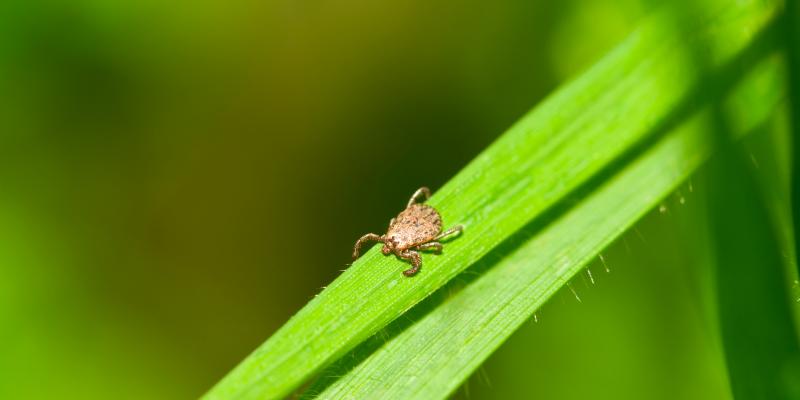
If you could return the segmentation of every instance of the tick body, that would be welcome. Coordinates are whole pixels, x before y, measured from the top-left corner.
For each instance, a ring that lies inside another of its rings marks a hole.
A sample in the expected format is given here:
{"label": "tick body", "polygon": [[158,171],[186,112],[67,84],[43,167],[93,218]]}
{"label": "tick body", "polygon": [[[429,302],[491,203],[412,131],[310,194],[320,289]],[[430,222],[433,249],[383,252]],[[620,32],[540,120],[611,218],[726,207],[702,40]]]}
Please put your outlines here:
{"label": "tick body", "polygon": [[416,191],[409,201],[405,209],[390,221],[387,231],[383,236],[372,233],[363,236],[354,244],[353,259],[357,259],[360,255],[360,251],[363,245],[369,242],[382,242],[383,246],[381,251],[385,255],[393,254],[411,263],[412,267],[402,272],[406,276],[412,276],[417,273],[421,266],[420,251],[429,250],[439,253],[442,249],[442,245],[439,240],[462,231],[463,227],[459,225],[442,232],[442,218],[438,211],[432,207],[422,203],[430,197],[429,188],[423,187]]}

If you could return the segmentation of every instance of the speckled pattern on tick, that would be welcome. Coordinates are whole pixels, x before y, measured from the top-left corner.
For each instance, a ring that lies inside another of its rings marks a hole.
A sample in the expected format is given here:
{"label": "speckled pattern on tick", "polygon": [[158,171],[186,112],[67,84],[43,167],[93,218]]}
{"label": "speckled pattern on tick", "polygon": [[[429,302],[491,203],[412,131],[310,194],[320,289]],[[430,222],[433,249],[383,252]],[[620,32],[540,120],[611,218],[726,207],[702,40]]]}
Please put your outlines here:
{"label": "speckled pattern on tick", "polygon": [[440,253],[442,249],[442,245],[438,240],[462,231],[463,227],[459,224],[442,233],[442,218],[438,211],[432,207],[421,203],[430,198],[430,190],[425,186],[416,191],[409,201],[406,208],[391,220],[386,234],[381,236],[373,233],[366,234],[356,242],[353,253],[353,259],[357,259],[360,254],[361,247],[369,241],[384,242],[381,252],[385,255],[393,254],[412,263],[412,268],[403,271],[404,275],[410,277],[417,273],[421,266],[421,259],[419,251],[430,250]]}

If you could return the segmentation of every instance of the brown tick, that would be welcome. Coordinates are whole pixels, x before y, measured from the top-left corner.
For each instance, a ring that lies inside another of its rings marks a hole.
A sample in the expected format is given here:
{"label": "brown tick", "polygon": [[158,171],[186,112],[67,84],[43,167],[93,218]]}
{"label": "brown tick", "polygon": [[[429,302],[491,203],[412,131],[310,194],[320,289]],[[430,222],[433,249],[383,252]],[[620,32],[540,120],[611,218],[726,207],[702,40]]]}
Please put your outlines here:
{"label": "brown tick", "polygon": [[361,237],[354,246],[353,259],[357,259],[360,254],[361,246],[370,241],[376,241],[384,244],[381,250],[384,255],[394,254],[403,259],[411,262],[413,268],[403,271],[404,276],[411,276],[417,273],[421,266],[421,259],[419,251],[430,250],[440,253],[443,245],[437,241],[464,229],[460,224],[442,233],[442,218],[438,211],[432,207],[421,203],[430,198],[430,190],[425,186],[416,191],[409,201],[406,208],[390,221],[387,233],[381,236],[373,233],[367,234]]}

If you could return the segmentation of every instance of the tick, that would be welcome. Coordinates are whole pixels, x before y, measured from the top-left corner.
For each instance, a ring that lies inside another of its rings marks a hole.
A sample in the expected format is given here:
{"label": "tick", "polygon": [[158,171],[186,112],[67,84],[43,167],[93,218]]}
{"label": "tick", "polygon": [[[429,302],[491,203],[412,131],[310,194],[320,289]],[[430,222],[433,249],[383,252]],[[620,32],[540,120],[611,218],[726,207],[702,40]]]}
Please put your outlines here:
{"label": "tick", "polygon": [[439,240],[462,231],[463,227],[459,225],[442,232],[442,217],[436,209],[422,203],[430,197],[430,190],[426,187],[422,187],[415,192],[409,201],[405,209],[390,221],[387,231],[384,235],[370,233],[363,236],[355,243],[353,254],[354,261],[360,256],[361,247],[369,241],[382,242],[383,246],[381,250],[384,255],[394,254],[402,259],[409,261],[413,267],[402,272],[409,277],[417,273],[421,266],[422,261],[419,252],[429,250],[440,253],[443,247]]}

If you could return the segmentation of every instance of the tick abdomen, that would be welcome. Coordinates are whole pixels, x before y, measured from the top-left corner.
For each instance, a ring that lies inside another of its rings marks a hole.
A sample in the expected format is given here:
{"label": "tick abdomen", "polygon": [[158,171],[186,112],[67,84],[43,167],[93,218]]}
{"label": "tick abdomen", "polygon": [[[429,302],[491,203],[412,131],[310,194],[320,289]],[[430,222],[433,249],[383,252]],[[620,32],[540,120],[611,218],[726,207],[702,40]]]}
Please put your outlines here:
{"label": "tick abdomen", "polygon": [[413,204],[404,210],[396,217],[394,222],[388,229],[386,236],[396,243],[397,248],[402,249],[407,248],[430,241],[440,234],[442,229],[442,220],[440,214],[432,207],[422,204]]}

